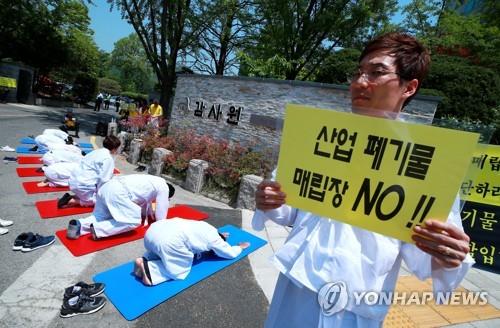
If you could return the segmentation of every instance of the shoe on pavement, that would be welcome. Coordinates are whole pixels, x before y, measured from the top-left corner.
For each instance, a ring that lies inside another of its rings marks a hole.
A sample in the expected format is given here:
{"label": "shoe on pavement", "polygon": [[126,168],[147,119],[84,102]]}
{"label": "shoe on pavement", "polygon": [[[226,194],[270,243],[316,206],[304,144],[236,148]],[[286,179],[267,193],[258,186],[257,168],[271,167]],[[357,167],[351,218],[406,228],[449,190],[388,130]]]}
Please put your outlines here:
{"label": "shoe on pavement", "polygon": [[74,197],[69,194],[70,193],[66,193],[58,200],[57,205],[58,210],[69,203],[69,201]]}
{"label": "shoe on pavement", "polygon": [[64,299],[68,299],[72,298],[76,296],[83,295],[90,297],[95,297],[104,292],[105,286],[103,283],[87,284],[84,282],[79,282],[72,286],[65,289]]}
{"label": "shoe on pavement", "polygon": [[51,235],[52,236],[42,236],[38,234],[34,234],[26,241],[25,242],[21,249],[22,252],[28,252],[44,247],[48,246],[54,243],[55,241],[55,236]]}
{"label": "shoe on pavement", "polygon": [[15,251],[20,250],[22,249],[26,241],[32,238],[33,234],[34,233],[29,232],[27,233],[22,233],[15,238],[14,244],[12,249]]}
{"label": "shoe on pavement", "polygon": [[81,231],[81,225],[79,221],[74,219],[73,219],[69,221],[67,229],[66,237],[69,239],[77,239],[80,237]]}
{"label": "shoe on pavement", "polygon": [[5,146],[1,148],[0,147],[0,151],[10,152],[14,152],[15,150],[15,149],[7,145]]}
{"label": "shoe on pavement", "polygon": [[106,298],[102,297],[90,297],[82,294],[71,298],[63,300],[63,303],[60,312],[60,316],[64,318],[71,317],[82,314],[89,314],[94,313],[98,311],[103,308],[106,303]]}
{"label": "shoe on pavement", "polygon": [[10,157],[6,156],[3,158],[4,162],[17,162],[17,157]]}
{"label": "shoe on pavement", "polygon": [[0,227],[4,227],[11,226],[13,223],[13,221],[0,219]]}
{"label": "shoe on pavement", "polygon": [[1,228],[0,226],[0,235],[4,235],[4,234],[8,233],[9,230],[6,228]]}

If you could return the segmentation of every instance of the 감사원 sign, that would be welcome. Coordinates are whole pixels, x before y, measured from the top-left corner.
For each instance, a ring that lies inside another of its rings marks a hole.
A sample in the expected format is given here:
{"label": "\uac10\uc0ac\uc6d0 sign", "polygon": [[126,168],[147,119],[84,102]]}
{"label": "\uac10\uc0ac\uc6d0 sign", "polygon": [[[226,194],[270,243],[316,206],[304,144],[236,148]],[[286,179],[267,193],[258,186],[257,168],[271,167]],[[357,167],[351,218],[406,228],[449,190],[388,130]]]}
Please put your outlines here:
{"label": "\uac10\uc0ac\uc6d0 sign", "polygon": [[278,165],[277,178],[287,195],[287,204],[326,217],[334,219],[411,243],[412,228],[426,219],[433,218],[445,221],[456,197],[478,139],[477,134],[346,113],[287,104]]}

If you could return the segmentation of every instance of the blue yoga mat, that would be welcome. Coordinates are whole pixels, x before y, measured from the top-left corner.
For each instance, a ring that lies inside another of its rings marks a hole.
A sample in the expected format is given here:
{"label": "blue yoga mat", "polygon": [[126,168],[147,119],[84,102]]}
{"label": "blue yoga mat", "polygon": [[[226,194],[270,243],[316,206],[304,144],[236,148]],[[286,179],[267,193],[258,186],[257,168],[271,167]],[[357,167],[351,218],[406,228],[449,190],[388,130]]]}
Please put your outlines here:
{"label": "blue yoga mat", "polygon": [[[35,143],[34,139],[29,137],[25,137],[20,140],[21,145],[22,144],[32,144],[34,145]],[[93,148],[93,146],[91,143],[87,143],[79,142],[78,145],[81,148]]]}
{"label": "blue yoga mat", "polygon": [[[36,151],[30,151],[30,148],[33,148],[29,146],[25,147],[26,146],[19,146],[17,147],[16,148],[16,153],[23,154],[43,154],[47,152],[48,151],[44,149],[40,149]],[[86,154],[94,150],[91,148],[82,148],[82,152],[83,150]]]}
{"label": "blue yoga mat", "polygon": [[123,316],[128,320],[133,320],[137,318],[158,305],[193,285],[240,260],[249,254],[266,244],[267,242],[249,233],[231,225],[225,225],[218,230],[221,232],[229,232],[230,235],[227,241],[232,245],[238,244],[239,242],[248,241],[251,245],[240,254],[237,258],[230,260],[219,258],[211,258],[194,264],[187,278],[183,280],[171,280],[155,286],[149,287],[142,284],[132,273],[134,265],[133,261],[124,264],[98,274],[93,277],[94,282],[106,283],[105,293],[108,298]]}

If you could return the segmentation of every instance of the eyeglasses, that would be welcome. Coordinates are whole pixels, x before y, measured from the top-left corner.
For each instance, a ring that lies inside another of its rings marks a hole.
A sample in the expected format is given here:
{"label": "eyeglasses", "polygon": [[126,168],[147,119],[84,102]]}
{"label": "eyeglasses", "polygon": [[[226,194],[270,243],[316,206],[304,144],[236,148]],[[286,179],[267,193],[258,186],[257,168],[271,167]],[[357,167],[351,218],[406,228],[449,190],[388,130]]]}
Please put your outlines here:
{"label": "eyeglasses", "polygon": [[387,71],[379,69],[377,69],[366,71],[361,70],[363,69],[358,68],[352,73],[351,78],[348,82],[351,83],[349,82],[357,81],[360,77],[364,76],[368,82],[372,83],[376,81],[380,78],[386,75],[393,74],[400,76],[400,74],[396,72]]}

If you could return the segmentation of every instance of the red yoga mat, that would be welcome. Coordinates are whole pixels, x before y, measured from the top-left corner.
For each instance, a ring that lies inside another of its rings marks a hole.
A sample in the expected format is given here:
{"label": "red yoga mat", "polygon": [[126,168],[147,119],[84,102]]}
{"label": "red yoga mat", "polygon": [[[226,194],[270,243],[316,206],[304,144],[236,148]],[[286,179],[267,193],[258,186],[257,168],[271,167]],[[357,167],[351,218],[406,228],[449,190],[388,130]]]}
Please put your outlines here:
{"label": "red yoga mat", "polygon": [[22,182],[23,187],[28,194],[42,193],[53,192],[69,191],[69,187],[38,187],[37,184],[41,181],[31,181],[27,182]]}
{"label": "red yoga mat", "polygon": [[200,211],[186,205],[176,205],[176,206],[169,208],[168,212],[167,213],[167,218],[179,217],[181,218],[193,220],[204,220],[208,218],[209,216],[207,213]]}
{"label": "red yoga mat", "polygon": [[[62,243],[75,256],[81,256],[115,246],[143,238],[148,226],[141,226],[133,230],[122,234],[100,239],[96,241],[92,239],[91,234],[84,235],[75,240],[66,238],[66,229],[57,231],[56,234]],[[166,218],[179,217],[186,219],[201,220],[208,218],[208,214],[185,205],[177,205],[177,206],[170,208]]]}
{"label": "red yoga mat", "polygon": [[56,234],[64,246],[75,256],[81,256],[115,246],[137,240],[143,238],[148,226],[141,226],[136,229],[125,233],[101,239],[96,241],[92,239],[91,234],[84,235],[75,240],[66,238],[66,229],[57,231]]}
{"label": "red yoga mat", "polygon": [[42,156],[18,156],[17,159],[17,163],[20,164],[42,164],[41,157]]}
{"label": "red yoga mat", "polygon": [[16,171],[19,177],[30,177],[43,176],[45,175],[43,171],[41,172],[37,172],[38,167],[28,167],[26,168],[16,168]]}
{"label": "red yoga mat", "polygon": [[57,199],[51,200],[39,201],[35,202],[35,205],[42,219],[54,218],[79,214],[90,213],[93,211],[94,207],[70,207],[59,209],[57,207]]}

